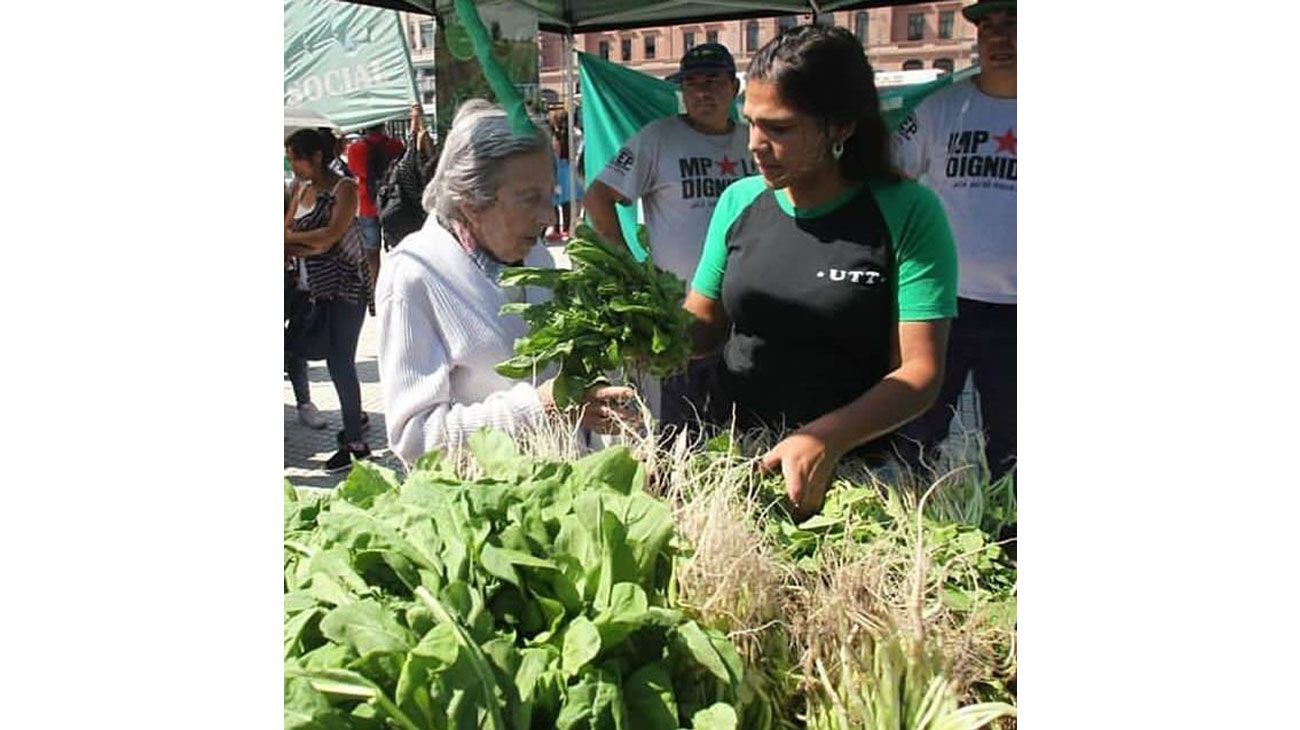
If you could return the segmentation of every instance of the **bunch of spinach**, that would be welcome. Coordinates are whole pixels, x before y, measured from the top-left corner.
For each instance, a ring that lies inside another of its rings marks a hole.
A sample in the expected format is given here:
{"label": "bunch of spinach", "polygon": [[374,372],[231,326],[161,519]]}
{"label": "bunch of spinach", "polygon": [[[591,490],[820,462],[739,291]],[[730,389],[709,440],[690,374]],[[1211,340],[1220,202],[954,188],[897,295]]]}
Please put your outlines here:
{"label": "bunch of spinach", "polygon": [[669,589],[676,546],[670,508],[644,492],[645,471],[623,447],[605,450],[569,464],[519,458],[509,437],[482,433],[470,445],[487,476],[471,483],[456,478],[437,453],[422,458],[402,485],[383,467],[360,462],[334,493],[311,499],[285,486],[285,725],[286,729],[401,728],[405,730],[567,728],[713,729],[770,726],[771,710],[748,698],[742,664],[730,641],[672,609]]}
{"label": "bunch of spinach", "polygon": [[[687,286],[673,274],[658,269],[649,256],[639,263],[626,248],[605,242],[589,225],[579,225],[565,249],[574,267],[570,270],[526,268],[509,269],[501,278],[502,285],[543,287],[553,291],[552,300],[535,304],[506,304],[501,314],[521,314],[529,328],[529,334],[515,342],[515,356],[495,367],[498,373],[511,378],[530,377],[552,362],[560,363],[553,391],[556,404],[564,408],[580,401],[585,390],[606,381],[606,374],[622,370],[625,380],[639,381],[646,374],[665,378],[685,371],[691,348],[688,330],[693,318],[682,308]],[[643,250],[650,251],[648,238],[642,225],[637,233]]]}
{"label": "bunch of spinach", "polygon": [[[911,553],[916,533],[916,513],[904,505],[896,491],[881,492],[877,487],[860,485],[839,478],[831,485],[820,513],[801,521],[795,521],[785,509],[764,509],[760,522],[765,532],[782,554],[800,570],[812,574],[822,569],[822,555],[828,550],[839,555],[856,545],[869,545],[887,541],[901,552]],[[977,604],[1005,606],[1013,617],[1017,571],[1002,547],[979,526],[942,520],[926,515],[921,518],[922,537],[931,563],[942,567],[944,582],[941,596],[948,606],[959,611],[969,611]],[[760,483],[761,504],[778,505],[784,501],[786,485],[778,474]]]}
{"label": "bunch of spinach", "polygon": [[[779,472],[757,477],[754,486],[755,521],[784,558],[804,573],[816,573],[823,568],[823,555],[828,551],[841,555],[859,545],[866,546],[885,540],[904,553],[912,553],[916,530],[916,508],[905,502],[897,488],[858,484],[846,478],[834,478],[818,514],[797,521],[789,510],[785,479]],[[1013,614],[1017,570],[988,528],[981,524],[952,519],[950,514],[931,515],[929,508],[921,518],[922,533],[932,564],[943,566],[945,574],[944,600],[959,611],[978,601],[1011,601]],[[695,469],[706,473],[713,468],[736,469],[752,463],[741,444],[724,433],[707,440],[700,451],[692,455]],[[994,519],[1015,522],[1014,499],[1009,506],[998,506]],[[982,515],[993,510],[967,510]],[[986,489],[979,494],[994,494],[994,490]],[[995,528],[1005,522],[993,522]]]}

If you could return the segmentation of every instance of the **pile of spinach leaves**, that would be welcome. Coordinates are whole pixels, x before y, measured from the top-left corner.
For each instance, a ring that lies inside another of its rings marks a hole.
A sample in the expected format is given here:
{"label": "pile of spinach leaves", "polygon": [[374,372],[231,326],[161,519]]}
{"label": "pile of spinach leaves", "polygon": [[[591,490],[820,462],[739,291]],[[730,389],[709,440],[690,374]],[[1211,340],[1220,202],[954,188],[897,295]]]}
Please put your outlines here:
{"label": "pile of spinach leaves", "polygon": [[[580,402],[585,390],[606,381],[606,374],[622,370],[625,381],[637,382],[646,374],[663,378],[684,372],[690,355],[691,346],[688,329],[694,318],[682,308],[687,286],[673,274],[657,268],[650,257],[638,262],[625,247],[606,242],[589,225],[579,225],[565,249],[574,267],[570,269],[509,268],[499,280],[503,286],[530,286],[551,289],[553,298],[537,304],[513,303],[504,305],[501,314],[522,314],[530,333],[515,342],[515,356],[495,367],[498,373],[511,378],[531,377],[553,362],[560,365],[553,389],[556,404],[563,408]],[[644,225],[638,228],[638,237],[644,250],[650,250]]]}
{"label": "pile of spinach leaves", "polygon": [[324,496],[302,495],[285,483],[285,729],[367,728],[523,730],[529,728],[711,729],[770,726],[771,709],[747,695],[741,660],[725,636],[701,626],[673,608],[669,596],[676,545],[670,508],[644,492],[645,471],[623,447],[608,449],[569,464],[520,458],[508,436],[480,433],[470,445],[487,476],[471,483],[456,478],[436,452],[421,460],[401,485],[390,470],[360,461],[337,490]]}

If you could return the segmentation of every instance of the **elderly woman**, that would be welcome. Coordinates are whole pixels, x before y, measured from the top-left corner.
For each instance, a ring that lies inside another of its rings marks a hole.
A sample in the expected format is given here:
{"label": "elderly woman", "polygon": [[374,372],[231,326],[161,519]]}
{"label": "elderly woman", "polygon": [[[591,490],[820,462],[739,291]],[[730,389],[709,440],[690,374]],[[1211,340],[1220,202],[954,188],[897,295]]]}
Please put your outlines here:
{"label": "elderly woman", "polygon": [[[500,287],[497,282],[504,267],[521,262],[536,250],[540,234],[553,220],[552,196],[554,183],[550,141],[544,133],[515,136],[503,109],[481,100],[470,100],[458,110],[433,179],[424,194],[423,206],[431,214],[422,229],[406,237],[393,251],[380,276],[376,296],[380,326],[379,368],[385,391],[387,430],[391,447],[408,465],[430,450],[459,447],[472,434],[485,426],[515,434],[534,426],[555,410],[550,380],[539,384],[512,380],[495,373],[494,366],[512,356],[514,340],[527,334],[520,317],[499,315],[503,303],[522,300],[524,292]],[[615,403],[633,396],[628,388],[612,387],[591,389],[578,416],[580,425],[599,431],[611,430],[613,419],[623,414]]]}

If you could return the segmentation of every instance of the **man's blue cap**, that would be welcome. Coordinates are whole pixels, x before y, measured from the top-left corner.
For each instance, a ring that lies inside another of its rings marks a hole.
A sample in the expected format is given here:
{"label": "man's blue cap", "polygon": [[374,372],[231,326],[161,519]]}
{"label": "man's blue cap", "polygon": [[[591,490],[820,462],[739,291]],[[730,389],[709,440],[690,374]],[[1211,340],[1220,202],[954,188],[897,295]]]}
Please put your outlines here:
{"label": "man's blue cap", "polygon": [[685,53],[681,59],[678,72],[667,77],[667,81],[678,84],[688,73],[706,71],[723,71],[735,76],[736,68],[733,56],[726,47],[718,43],[705,43],[693,47]]}

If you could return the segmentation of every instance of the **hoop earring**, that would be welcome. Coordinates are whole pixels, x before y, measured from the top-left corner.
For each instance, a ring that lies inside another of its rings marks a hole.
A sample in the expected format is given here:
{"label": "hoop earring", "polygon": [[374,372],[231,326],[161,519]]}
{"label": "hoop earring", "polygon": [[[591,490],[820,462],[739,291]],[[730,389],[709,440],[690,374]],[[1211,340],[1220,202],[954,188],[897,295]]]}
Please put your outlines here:
{"label": "hoop earring", "polygon": [[844,144],[840,141],[836,141],[831,147],[831,154],[834,159],[839,160],[842,156],[844,152]]}

